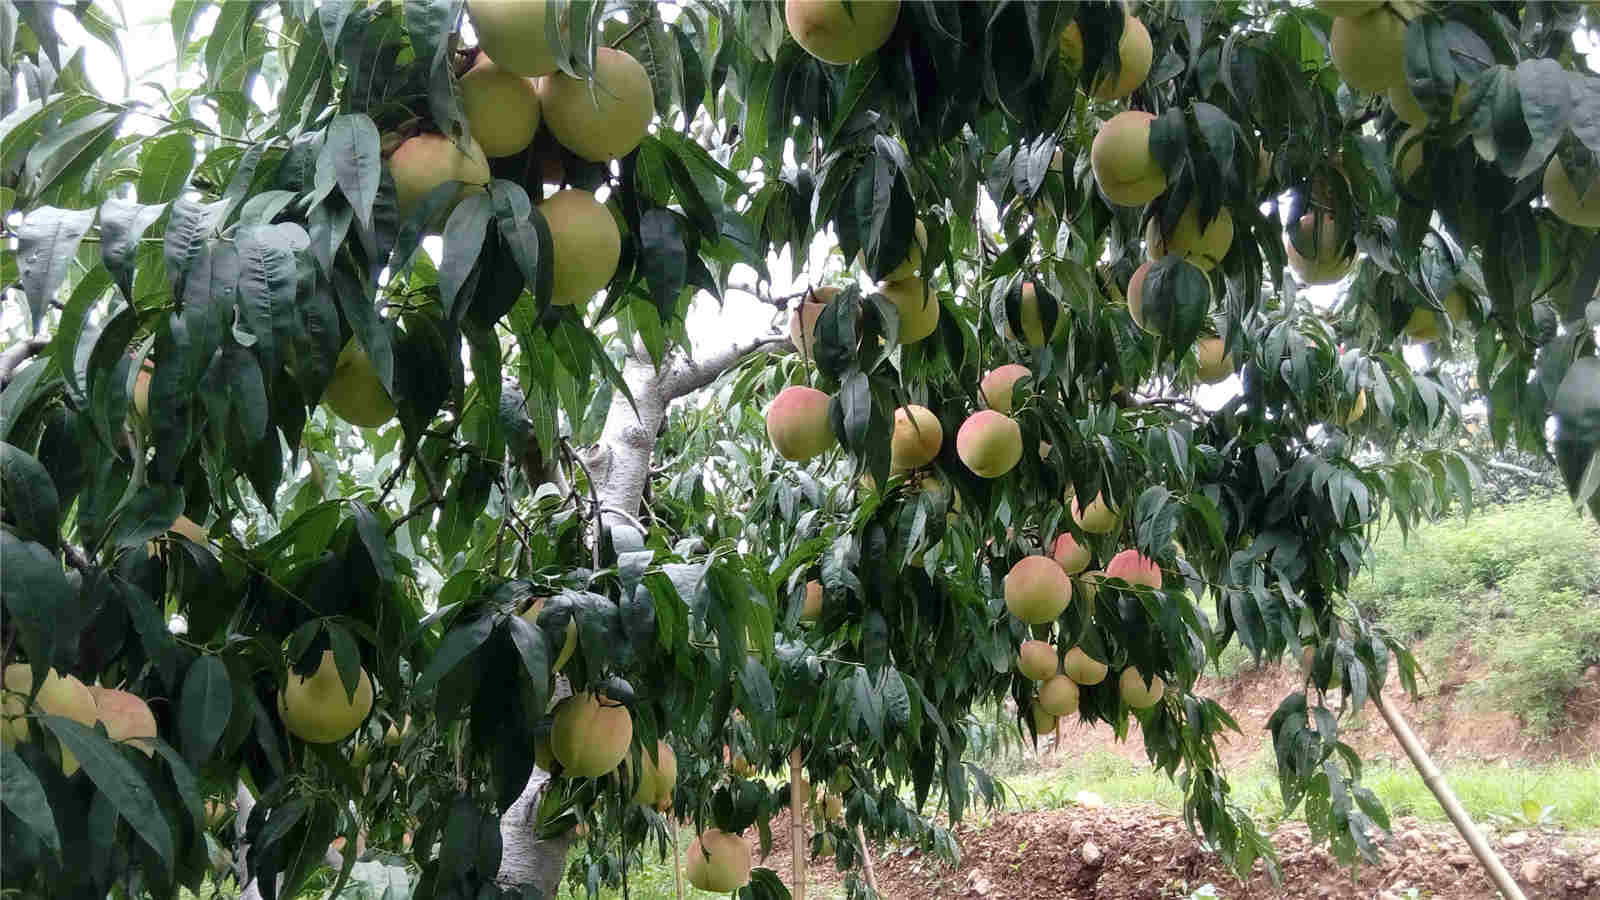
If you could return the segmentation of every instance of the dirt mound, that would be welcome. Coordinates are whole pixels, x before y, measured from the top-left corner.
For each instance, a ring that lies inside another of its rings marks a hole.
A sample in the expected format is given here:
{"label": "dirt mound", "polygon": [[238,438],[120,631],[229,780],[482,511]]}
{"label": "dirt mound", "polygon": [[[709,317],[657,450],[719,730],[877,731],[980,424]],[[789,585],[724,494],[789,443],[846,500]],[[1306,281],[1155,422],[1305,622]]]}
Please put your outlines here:
{"label": "dirt mound", "polygon": [[[1589,759],[1600,740],[1600,666],[1591,666],[1566,706],[1569,726],[1549,741],[1536,741],[1511,713],[1490,709],[1463,687],[1493,676],[1486,664],[1468,658],[1460,671],[1448,673],[1439,683],[1422,682],[1420,700],[1406,698],[1396,678],[1391,678],[1383,691],[1386,701],[1406,718],[1438,764],[1456,761],[1512,762],[1543,762]],[[1302,674],[1294,664],[1274,664],[1248,669],[1228,678],[1201,677],[1194,692],[1213,698],[1237,719],[1244,734],[1224,733],[1218,741],[1223,763],[1228,769],[1243,764],[1271,742],[1265,727],[1281,698],[1302,688]],[[1127,741],[1117,741],[1109,725],[1083,726],[1074,719],[1063,719],[1058,730],[1057,752],[1072,757],[1095,751],[1109,751],[1141,765],[1148,762],[1137,721],[1131,722]],[[1364,759],[1407,765],[1403,751],[1375,710],[1368,704],[1359,716],[1340,719],[1340,740],[1353,746]],[[1329,696],[1329,704],[1337,704],[1338,696]]]}
{"label": "dirt mound", "polygon": [[[1496,893],[1455,832],[1404,818],[1396,821],[1392,838],[1383,846],[1380,865],[1347,868],[1314,844],[1302,823],[1285,823],[1271,836],[1283,870],[1283,885],[1274,885],[1259,862],[1246,884],[1191,836],[1180,820],[1157,809],[1134,807],[1088,809],[1076,808],[996,816],[987,826],[963,824],[956,829],[964,857],[954,868],[912,849],[872,848],[881,895],[896,900],[1091,898],[1098,900],[1182,900],[1209,883],[1225,898],[1351,898],[1393,900],[1414,896],[1451,900],[1495,897]],[[1600,898],[1600,837],[1579,838],[1536,832],[1515,832],[1492,839],[1498,854],[1530,898]],[[788,835],[774,822],[774,848],[766,863],[789,880]],[[839,882],[831,860],[812,861],[808,881],[821,886]]]}

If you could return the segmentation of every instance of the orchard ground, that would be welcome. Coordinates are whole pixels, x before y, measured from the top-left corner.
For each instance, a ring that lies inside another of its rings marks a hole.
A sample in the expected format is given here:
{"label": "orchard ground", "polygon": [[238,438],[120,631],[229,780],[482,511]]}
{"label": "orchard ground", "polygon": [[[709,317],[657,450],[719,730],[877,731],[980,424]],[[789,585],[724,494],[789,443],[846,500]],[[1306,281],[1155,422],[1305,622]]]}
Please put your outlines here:
{"label": "orchard ground", "polygon": [[[1350,600],[1410,636],[1427,674],[1420,702],[1410,702],[1392,682],[1384,696],[1411,722],[1458,797],[1530,897],[1600,897],[1600,659],[1600,532],[1557,498],[1529,500],[1446,520],[1403,539],[1397,530],[1377,540],[1375,572],[1355,586]],[[1271,700],[1298,688],[1302,676],[1294,662],[1257,666],[1244,654],[1224,656],[1222,671],[1202,680],[1196,690],[1219,699],[1244,729],[1221,746],[1237,800],[1272,834],[1284,871],[1284,886],[1276,890],[1260,869],[1247,887],[1197,844],[1180,821],[1181,793],[1166,777],[1150,771],[1137,728],[1121,743],[1108,729],[1066,725],[1036,748],[1005,742],[989,761],[1010,789],[1006,806],[993,811],[978,810],[956,830],[964,856],[954,868],[913,848],[876,846],[871,849],[884,897],[1092,897],[1099,898],[1278,897],[1489,897],[1495,894],[1385,725],[1370,707],[1345,722],[1340,735],[1370,763],[1362,780],[1390,809],[1394,827],[1379,865],[1347,870],[1309,840],[1301,809],[1284,816],[1266,723]],[[846,896],[831,858],[808,863],[809,897],[825,900]],[[633,896],[671,896],[671,868],[654,860],[632,880]],[[789,881],[789,824],[786,816],[772,825],[773,849],[764,863]],[[1549,660],[1552,639],[1570,643],[1571,653]]]}
{"label": "orchard ground", "polygon": [[[1063,740],[1013,754],[1005,808],[976,814],[956,829],[964,857],[953,867],[913,848],[872,846],[880,890],[885,898],[986,898],[1391,897],[1477,898],[1495,896],[1465,845],[1377,715],[1364,715],[1345,735],[1371,763],[1363,779],[1396,818],[1379,865],[1347,869],[1311,841],[1299,811],[1283,818],[1269,739],[1262,728],[1271,710],[1250,707],[1248,697],[1280,696],[1300,680],[1295,668],[1284,664],[1201,683],[1225,697],[1245,730],[1224,749],[1238,799],[1271,834],[1285,874],[1282,889],[1275,889],[1259,864],[1248,887],[1198,844],[1180,821],[1181,794],[1169,780],[1148,770],[1137,734],[1120,744],[1107,728],[1063,727]],[[1600,898],[1600,724],[1600,669],[1591,668],[1571,706],[1588,720],[1572,723],[1552,741],[1524,741],[1506,713],[1488,709],[1458,689],[1483,671],[1477,666],[1465,672],[1439,673],[1441,686],[1414,705],[1393,689],[1384,694],[1412,721],[1454,790],[1530,898]],[[840,875],[827,859],[808,862],[809,897],[825,900],[845,897]],[[671,870],[664,864],[651,864],[634,879],[634,896],[671,896]],[[773,821],[773,848],[765,863],[789,882],[788,818]],[[679,840],[685,847],[693,834],[685,828]]]}

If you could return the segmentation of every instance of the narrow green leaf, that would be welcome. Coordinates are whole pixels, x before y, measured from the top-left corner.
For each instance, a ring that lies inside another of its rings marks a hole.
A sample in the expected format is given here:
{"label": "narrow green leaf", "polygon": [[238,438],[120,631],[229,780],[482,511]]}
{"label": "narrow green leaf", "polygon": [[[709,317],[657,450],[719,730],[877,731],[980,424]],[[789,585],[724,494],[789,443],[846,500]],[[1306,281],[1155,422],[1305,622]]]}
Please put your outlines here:
{"label": "narrow green leaf", "polygon": [[0,804],[10,811],[51,851],[59,854],[61,850],[59,833],[47,795],[37,777],[18,755],[8,748],[0,750]]}
{"label": "narrow green leaf", "polygon": [[450,216],[443,234],[443,257],[439,270],[440,300],[446,315],[458,321],[466,308],[460,302],[460,292],[465,285],[482,251],[491,212],[490,198],[482,191],[473,191],[462,199]]}
{"label": "narrow green leaf", "polygon": [[452,629],[444,638],[414,686],[414,692],[420,695],[428,693],[460,663],[486,641],[493,629],[494,617],[484,616],[467,625]]}
{"label": "narrow green leaf", "polygon": [[165,533],[184,510],[185,495],[181,486],[172,484],[146,484],[137,489],[117,513],[117,521],[109,537],[117,547],[127,548],[139,546]]}
{"label": "narrow green leaf", "polygon": [[21,536],[51,548],[56,547],[61,511],[57,490],[48,472],[34,456],[8,443],[0,442],[0,496],[3,496],[7,513]]}
{"label": "narrow green leaf", "polygon": [[76,255],[80,242],[95,219],[96,209],[70,210],[47,206],[31,210],[18,228],[17,243],[20,277],[30,312],[30,328],[36,330],[66,276],[69,265]]}
{"label": "narrow green leaf", "polygon": [[372,214],[381,176],[380,137],[376,126],[368,116],[362,113],[340,115],[330,123],[317,163],[316,180],[320,192],[336,184],[353,209],[358,221],[368,228],[372,228]]}
{"label": "narrow green leaf", "polygon": [[134,301],[133,282],[135,263],[144,233],[155,223],[166,210],[166,204],[145,205],[112,198],[102,204],[99,214],[102,262],[121,288],[124,298],[130,302]]}
{"label": "narrow green leaf", "polygon": [[191,132],[175,131],[167,135],[146,141],[140,148],[137,199],[140,204],[153,205],[166,203],[177,198],[187,183],[195,162],[196,152]]}
{"label": "narrow green leaf", "polygon": [[373,565],[379,576],[386,583],[393,581],[396,576],[389,540],[375,513],[369,505],[363,502],[351,502],[349,506],[356,523],[358,533]]}
{"label": "narrow green leaf", "polygon": [[40,718],[41,723],[56,736],[66,750],[71,752],[97,788],[110,802],[117,812],[155,852],[169,869],[173,864],[173,839],[171,830],[151,789],[131,763],[123,757],[118,749],[93,730],[79,723],[59,716],[47,715]]}
{"label": "narrow green leaf", "polygon": [[347,700],[353,701],[356,692],[359,688],[362,669],[359,647],[350,631],[336,623],[330,623],[324,628],[334,655],[336,667],[346,694]]}
{"label": "narrow green leaf", "polygon": [[198,764],[209,758],[226,727],[232,714],[233,691],[226,665],[217,657],[203,654],[190,668],[181,691],[179,703],[179,732],[185,755]]}

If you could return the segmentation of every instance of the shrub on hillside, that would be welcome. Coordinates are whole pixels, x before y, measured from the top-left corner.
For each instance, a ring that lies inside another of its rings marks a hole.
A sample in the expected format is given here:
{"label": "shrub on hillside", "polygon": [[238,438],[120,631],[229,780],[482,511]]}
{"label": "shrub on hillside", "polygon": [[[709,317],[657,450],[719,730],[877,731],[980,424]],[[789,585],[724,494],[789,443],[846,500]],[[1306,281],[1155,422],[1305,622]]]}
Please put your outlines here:
{"label": "shrub on hillside", "polygon": [[1420,642],[1415,649],[1427,668],[1438,669],[1474,656],[1485,656],[1500,677],[1484,681],[1475,688],[1476,695],[1493,707],[1514,712],[1540,737],[1548,737],[1564,724],[1564,705],[1586,665],[1600,661],[1600,528],[1577,515],[1565,498],[1527,502],[1479,511],[1469,519],[1457,517],[1414,531],[1407,542],[1396,532],[1385,533],[1375,544],[1372,574],[1353,584],[1349,600],[1394,632]]}

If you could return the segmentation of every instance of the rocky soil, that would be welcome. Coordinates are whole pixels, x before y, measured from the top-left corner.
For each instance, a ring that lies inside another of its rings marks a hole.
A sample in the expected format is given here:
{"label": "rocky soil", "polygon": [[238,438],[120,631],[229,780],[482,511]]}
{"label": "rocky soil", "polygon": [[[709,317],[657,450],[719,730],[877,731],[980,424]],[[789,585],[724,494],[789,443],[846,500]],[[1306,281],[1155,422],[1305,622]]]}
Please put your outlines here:
{"label": "rocky soil", "polygon": [[[1376,900],[1493,898],[1497,895],[1459,837],[1451,828],[1399,818],[1377,865],[1349,869],[1313,843],[1302,823],[1284,823],[1272,835],[1282,872],[1282,884],[1274,884],[1260,862],[1247,882],[1241,882],[1220,860],[1200,846],[1177,817],[1153,808],[1073,806],[1065,809],[995,816],[986,826],[962,825],[956,830],[964,856],[954,868],[912,849],[873,847],[879,889],[886,898],[1024,900],[1051,898],[1093,898],[1097,900],[1183,900],[1209,883],[1219,898],[1341,898]],[[1526,829],[1492,836],[1494,847],[1530,899],[1571,900],[1600,897],[1600,835],[1576,836]],[[789,880],[787,818],[773,826],[775,845],[765,864]],[[830,861],[815,861],[807,880],[829,890],[841,880]]]}

